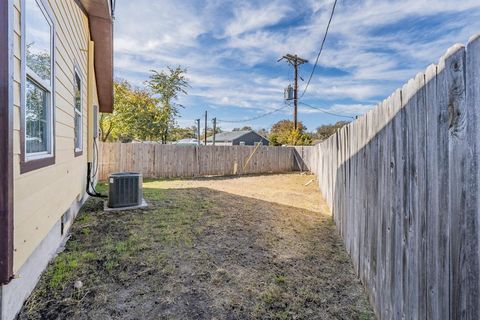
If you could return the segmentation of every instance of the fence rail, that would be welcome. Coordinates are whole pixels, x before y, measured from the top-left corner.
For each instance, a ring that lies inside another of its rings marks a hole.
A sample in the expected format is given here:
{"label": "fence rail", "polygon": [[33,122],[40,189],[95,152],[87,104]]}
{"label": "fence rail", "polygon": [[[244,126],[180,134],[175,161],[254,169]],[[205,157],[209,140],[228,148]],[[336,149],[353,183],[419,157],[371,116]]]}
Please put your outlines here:
{"label": "fence rail", "polygon": [[337,227],[352,258],[357,273],[368,288],[370,299],[380,319],[478,319],[480,312],[479,225],[479,157],[480,129],[479,125],[480,107],[480,36],[471,39],[466,48],[457,45],[449,49],[436,65],[430,66],[368,113],[340,130],[327,140],[314,147],[296,148],[309,169],[317,175],[320,187],[332,210]]}
{"label": "fence rail", "polygon": [[287,147],[273,147],[261,146],[257,148],[252,146],[189,146],[133,143],[101,143],[99,147],[100,160],[99,165],[99,178],[103,180],[108,178],[110,173],[117,172],[133,171],[142,173],[147,178],[162,178],[185,177],[216,175],[224,175],[263,173],[277,173],[294,171],[297,167],[293,148]]}

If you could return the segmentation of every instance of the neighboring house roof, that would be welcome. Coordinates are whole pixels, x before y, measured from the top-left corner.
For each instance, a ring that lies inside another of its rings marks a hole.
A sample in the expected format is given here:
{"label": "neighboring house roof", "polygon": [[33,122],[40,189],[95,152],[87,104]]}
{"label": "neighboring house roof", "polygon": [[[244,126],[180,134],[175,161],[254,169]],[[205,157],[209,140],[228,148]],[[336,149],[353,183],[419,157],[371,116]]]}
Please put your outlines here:
{"label": "neighboring house roof", "polygon": [[173,144],[179,144],[177,145],[185,144],[192,145],[196,145],[200,142],[196,139],[192,138],[185,138],[187,139],[183,139],[173,142]]}
{"label": "neighboring house roof", "polygon": [[[245,135],[253,132],[254,133],[260,137],[265,139],[268,140],[260,135],[254,131],[250,130],[246,131],[242,131],[222,132],[215,135],[215,141],[218,142],[226,142],[233,141],[240,138]],[[213,140],[213,136],[211,136],[207,138],[207,142],[212,142]]]}
{"label": "neighboring house roof", "polygon": [[113,26],[112,7],[111,0],[75,0],[82,9],[89,19],[91,37],[95,44],[94,51],[94,64],[100,112],[113,112]]}

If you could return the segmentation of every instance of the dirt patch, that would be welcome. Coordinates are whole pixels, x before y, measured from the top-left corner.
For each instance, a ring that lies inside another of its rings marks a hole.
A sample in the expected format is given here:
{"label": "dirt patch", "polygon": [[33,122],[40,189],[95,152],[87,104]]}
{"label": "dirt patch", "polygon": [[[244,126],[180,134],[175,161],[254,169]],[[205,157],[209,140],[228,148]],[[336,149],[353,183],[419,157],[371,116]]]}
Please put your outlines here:
{"label": "dirt patch", "polygon": [[319,189],[315,181],[315,176],[308,174],[296,174],[271,175],[258,175],[231,177],[223,177],[201,178],[185,180],[159,180],[147,181],[147,186],[154,188],[195,188],[202,187],[225,192],[235,195],[257,199],[265,201],[327,214],[329,214],[328,206],[321,196],[319,198]]}
{"label": "dirt patch", "polygon": [[165,181],[147,181],[144,186],[144,194],[151,205],[148,209],[119,212],[105,212],[92,200],[74,224],[71,238],[64,251],[51,263],[34,292],[23,307],[18,319],[324,319],[371,319],[373,315],[360,282],[356,279],[350,262],[321,199],[315,184],[305,185],[314,176],[290,175],[275,175],[229,179],[216,178],[212,179]]}

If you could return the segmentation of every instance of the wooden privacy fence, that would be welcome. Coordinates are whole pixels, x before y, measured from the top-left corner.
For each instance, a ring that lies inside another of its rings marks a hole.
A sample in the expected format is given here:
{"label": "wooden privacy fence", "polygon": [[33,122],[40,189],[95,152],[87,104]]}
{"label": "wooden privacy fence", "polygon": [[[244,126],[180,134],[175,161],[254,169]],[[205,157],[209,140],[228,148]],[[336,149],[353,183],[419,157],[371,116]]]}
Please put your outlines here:
{"label": "wooden privacy fence", "polygon": [[131,143],[101,143],[99,147],[100,158],[99,163],[99,178],[103,180],[108,178],[110,173],[132,171],[141,173],[148,178],[192,177],[197,176],[263,173],[276,173],[293,171],[297,168],[294,156],[294,148],[286,147],[273,147],[261,146],[257,148],[252,146],[195,146]]}
{"label": "wooden privacy fence", "polygon": [[334,219],[359,276],[367,287],[371,301],[380,319],[480,319],[479,272],[479,157],[480,129],[479,125],[480,107],[480,35],[471,39],[466,48],[459,45],[450,48],[437,65],[430,66],[368,113],[343,128],[327,140],[313,147],[296,148],[304,162],[317,176],[320,187],[332,210]]}

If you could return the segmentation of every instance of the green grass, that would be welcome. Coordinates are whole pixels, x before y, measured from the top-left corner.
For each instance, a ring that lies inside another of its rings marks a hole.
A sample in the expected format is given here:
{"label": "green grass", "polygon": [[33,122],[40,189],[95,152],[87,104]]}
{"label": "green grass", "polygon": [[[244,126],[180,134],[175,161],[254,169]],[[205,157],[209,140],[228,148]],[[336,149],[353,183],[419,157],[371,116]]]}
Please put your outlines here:
{"label": "green grass", "polygon": [[58,289],[64,286],[71,281],[74,277],[78,269],[87,267],[89,263],[90,263],[97,258],[96,254],[92,252],[69,252],[64,254],[60,254],[54,261],[49,269],[48,268],[45,276],[48,280],[48,284],[49,288],[54,289]]}
{"label": "green grass", "polygon": [[[174,272],[175,268],[169,265],[168,261],[172,254],[172,247],[191,247],[195,238],[201,235],[203,228],[194,224],[211,205],[203,201],[197,197],[186,195],[173,197],[173,190],[151,189],[145,188],[144,192],[150,204],[149,209],[126,212],[102,212],[103,205],[99,199],[90,199],[81,210],[73,226],[71,240],[67,243],[65,251],[59,254],[49,266],[40,281],[34,293],[27,302],[26,309],[32,318],[38,318],[49,301],[68,301],[68,305],[75,301],[80,305],[84,303],[84,297],[99,289],[91,289],[110,282],[128,283],[135,280],[137,275],[150,270],[156,270],[166,274]],[[82,281],[85,288],[81,298],[73,287],[76,280]],[[102,183],[96,187],[99,192],[106,193],[107,185]]]}
{"label": "green grass", "polygon": [[[97,314],[86,316],[91,310],[102,311],[123,308],[126,303],[118,300],[117,291],[128,292],[125,296],[136,304],[145,303],[150,306],[153,302],[173,303],[180,301],[179,305],[188,315],[195,307],[221,311],[219,319],[229,314],[232,318],[292,319],[309,308],[316,310],[333,303],[329,316],[338,314],[342,317],[362,320],[371,319],[371,313],[364,299],[358,306],[340,305],[333,297],[338,291],[322,291],[325,283],[330,283],[332,276],[314,277],[320,265],[327,272],[338,272],[333,264],[345,265],[350,263],[347,254],[338,246],[331,246],[334,237],[317,235],[334,231],[331,226],[332,220],[325,220],[323,229],[312,229],[310,219],[304,221],[286,220],[294,209],[260,201],[217,192],[205,188],[191,189],[165,189],[167,182],[146,180],[144,186],[144,195],[149,205],[148,209],[139,210],[104,212],[102,200],[89,199],[82,209],[73,226],[64,252],[60,253],[49,265],[36,288],[24,307],[20,319],[61,319],[103,318]],[[294,267],[287,262],[275,261],[273,254],[283,254],[277,248],[295,246],[299,243],[309,247],[304,256],[299,256],[304,261]],[[257,247],[265,256],[259,255],[258,260],[251,259],[252,250]],[[97,186],[98,191],[106,195],[108,185],[102,183]],[[75,281],[82,281],[82,289],[74,289]],[[220,302],[211,306],[215,299]]]}
{"label": "green grass", "polygon": [[281,275],[276,275],[274,279],[276,284],[281,285],[285,283],[285,277]]}

